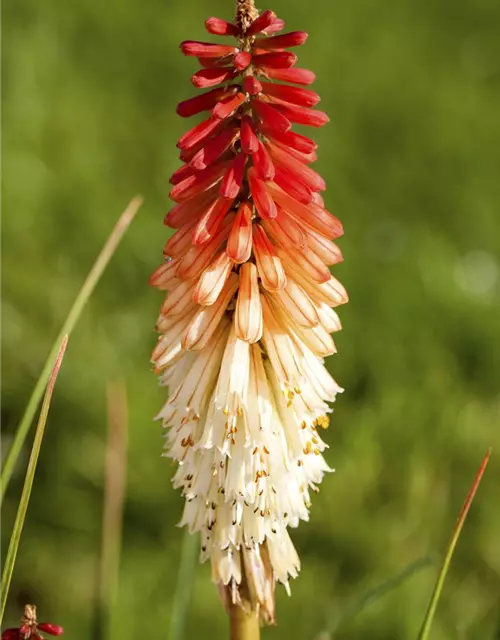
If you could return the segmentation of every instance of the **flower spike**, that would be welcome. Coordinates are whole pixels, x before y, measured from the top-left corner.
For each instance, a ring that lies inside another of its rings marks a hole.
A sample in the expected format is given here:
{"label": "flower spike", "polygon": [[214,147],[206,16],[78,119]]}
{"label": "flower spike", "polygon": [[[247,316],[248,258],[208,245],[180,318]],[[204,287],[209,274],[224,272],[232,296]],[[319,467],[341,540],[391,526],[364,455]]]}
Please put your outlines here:
{"label": "flower spike", "polygon": [[213,16],[204,23],[208,33],[224,37],[224,44],[190,41],[181,43],[181,52],[198,60],[201,67],[192,74],[193,86],[206,90],[176,106],[181,117],[205,114],[178,142],[182,164],[172,175],[170,196],[175,203],[164,222],[175,230],[163,249],[166,260],[151,277],[151,284],[168,293],[157,322],[159,339],[152,356],[154,367],[170,395],[159,416],[166,430],[165,454],[179,463],[173,481],[187,499],[181,523],[201,538],[201,560],[210,560],[213,579],[226,606],[254,611],[265,624],[274,622],[274,583],[285,584],[297,575],[301,564],[287,531],[309,517],[310,498],[329,468],[322,455],[326,446],[319,432],[328,426],[329,403],[342,391],[324,367],[324,358],[337,350],[330,334],[342,328],[334,307],[347,302],[347,293],[328,268],[343,259],[334,240],[343,234],[342,224],[325,208],[322,193],[327,187],[322,177],[310,166],[316,159],[316,142],[292,130],[295,123],[319,128],[328,122],[328,115],[315,109],[320,95],[306,87],[316,79],[311,71],[296,67],[297,55],[287,49],[305,44],[308,35],[302,31],[282,32],[285,23],[268,9],[259,15],[251,0],[237,0],[237,15],[233,23]]}
{"label": "flower spike", "polygon": [[25,606],[23,616],[21,617],[20,626],[3,630],[1,634],[1,640],[43,640],[47,637],[42,634],[42,632],[51,636],[61,636],[64,632],[64,628],[53,623],[44,622],[40,623],[37,620],[36,605],[27,604]]}

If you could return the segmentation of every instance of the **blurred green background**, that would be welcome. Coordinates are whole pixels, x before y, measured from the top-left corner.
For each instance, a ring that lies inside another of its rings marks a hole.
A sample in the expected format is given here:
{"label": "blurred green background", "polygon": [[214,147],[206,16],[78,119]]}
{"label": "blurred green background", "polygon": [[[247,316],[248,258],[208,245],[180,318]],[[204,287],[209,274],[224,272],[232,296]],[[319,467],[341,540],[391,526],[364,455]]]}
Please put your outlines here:
{"label": "blurred green background", "polygon": [[[332,123],[313,134],[321,146],[317,168],[328,179],[327,204],[345,223],[344,264],[334,270],[350,291],[351,303],[340,310],[345,329],[337,337],[338,352],[329,365],[346,392],[339,398],[330,431],[328,461],[336,468],[314,500],[311,520],[292,533],[304,566],[289,598],[278,588],[278,627],[264,631],[264,639],[313,638],[330,626],[339,640],[400,640],[416,638],[438,568],[429,565],[352,617],[346,615],[364,594],[422,557],[438,560],[483,453],[492,444],[493,457],[458,546],[432,635],[437,640],[500,638],[500,221],[500,5],[493,0],[403,0],[385,3],[275,0],[272,7],[291,29],[305,29],[311,36],[300,52],[300,64],[317,72],[316,88]],[[152,420],[165,398],[148,365],[161,294],[147,286],[169,232],[161,223],[168,206],[169,176],[177,166],[175,142],[189,124],[175,115],[176,102],[194,94],[188,78],[197,66],[177,50],[180,40],[204,38],[203,21],[210,15],[232,18],[232,0],[4,1],[3,154],[3,442],[5,450],[62,321],[115,220],[133,194],[142,193],[146,201],[73,333],[57,386],[13,582],[6,624],[14,624],[25,601],[37,603],[41,617],[64,625],[68,639],[95,638],[106,425],[106,385],[122,379],[127,387],[130,419],[127,492],[119,599],[112,621],[112,639],[167,638],[183,534],[176,526],[183,503],[169,483],[173,468],[161,457],[162,431]],[[209,566],[197,568],[186,638],[225,638],[227,621],[210,580]],[[4,550],[10,533],[27,460],[27,447],[4,505],[2,528]]]}

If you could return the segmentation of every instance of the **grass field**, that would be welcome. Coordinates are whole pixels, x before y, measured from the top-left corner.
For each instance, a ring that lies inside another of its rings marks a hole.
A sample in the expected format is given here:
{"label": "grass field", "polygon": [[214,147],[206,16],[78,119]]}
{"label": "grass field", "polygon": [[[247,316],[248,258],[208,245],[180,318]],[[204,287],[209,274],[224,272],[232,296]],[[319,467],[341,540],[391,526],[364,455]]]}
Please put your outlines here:
{"label": "grass field", "polygon": [[[305,29],[311,35],[300,54],[300,65],[314,69],[330,125],[314,133],[321,146],[317,168],[327,180],[326,204],[345,224],[344,263],[335,271],[350,292],[350,303],[340,310],[343,326],[329,367],[346,392],[339,398],[328,436],[328,459],[337,472],[325,480],[313,506],[311,520],[292,533],[304,566],[290,598],[278,590],[278,627],[264,631],[263,638],[311,640],[330,627],[336,640],[407,640],[417,636],[434,581],[440,556],[483,453],[492,445],[492,459],[460,540],[432,633],[435,640],[494,640],[500,638],[500,36],[500,5],[492,0],[306,2],[275,0],[272,7],[291,29]],[[167,638],[183,534],[176,526],[183,503],[169,483],[173,468],[161,457],[162,433],[153,418],[164,400],[148,362],[161,295],[146,284],[170,232],[161,223],[168,206],[169,176],[178,165],[175,142],[188,125],[174,114],[176,103],[192,94],[189,77],[196,67],[177,50],[180,40],[203,38],[203,21],[210,15],[231,18],[232,0],[59,1],[7,0],[4,5],[3,150],[3,442],[5,451],[51,345],[84,278],[120,212],[135,193],[144,194],[145,203],[73,333],[55,393],[11,593],[6,624],[15,623],[25,602],[36,602],[42,617],[65,625],[68,640],[95,638],[106,431],[106,387],[111,381],[125,382],[130,420],[127,488],[119,594],[110,639]],[[197,569],[186,638],[224,638],[227,623],[206,565]],[[354,615],[355,606],[366,593],[425,557],[432,562]],[[19,497],[29,448],[19,464],[3,510],[2,538],[5,549]]]}

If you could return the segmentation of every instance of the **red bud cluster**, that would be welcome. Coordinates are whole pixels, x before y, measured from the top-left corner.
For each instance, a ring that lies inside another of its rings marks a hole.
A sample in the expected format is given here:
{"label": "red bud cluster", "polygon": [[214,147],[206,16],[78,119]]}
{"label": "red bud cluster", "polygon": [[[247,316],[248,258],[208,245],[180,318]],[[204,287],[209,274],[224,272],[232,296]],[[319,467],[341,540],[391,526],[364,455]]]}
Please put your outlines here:
{"label": "red bud cluster", "polygon": [[1,640],[44,640],[45,636],[41,634],[43,633],[53,636],[59,636],[63,634],[64,630],[61,626],[47,622],[37,623],[36,608],[34,605],[26,605],[24,611],[19,627],[4,629],[1,634]]}

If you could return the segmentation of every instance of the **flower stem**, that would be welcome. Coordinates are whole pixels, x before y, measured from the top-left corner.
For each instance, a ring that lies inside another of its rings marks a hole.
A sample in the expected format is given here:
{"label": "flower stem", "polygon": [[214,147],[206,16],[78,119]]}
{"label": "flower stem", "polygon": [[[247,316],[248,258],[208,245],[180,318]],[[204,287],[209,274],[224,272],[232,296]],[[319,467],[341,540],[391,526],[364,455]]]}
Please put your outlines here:
{"label": "flower stem", "polygon": [[231,604],[229,612],[230,622],[230,640],[259,640],[260,636],[260,628],[258,614],[255,612],[247,613],[244,609],[237,605]]}
{"label": "flower stem", "polygon": [[260,14],[256,8],[254,0],[236,0],[236,16],[235,23],[245,30],[258,16]]}

